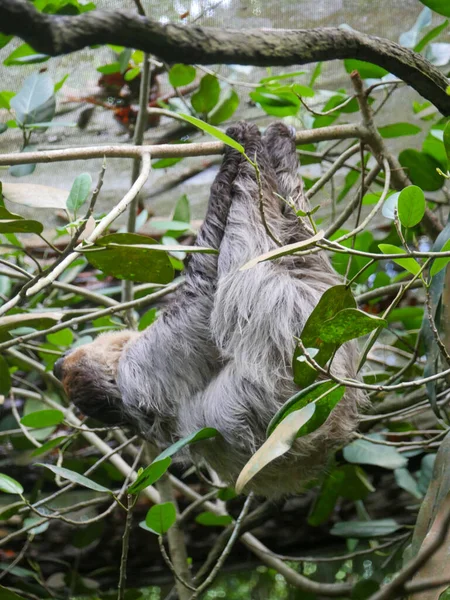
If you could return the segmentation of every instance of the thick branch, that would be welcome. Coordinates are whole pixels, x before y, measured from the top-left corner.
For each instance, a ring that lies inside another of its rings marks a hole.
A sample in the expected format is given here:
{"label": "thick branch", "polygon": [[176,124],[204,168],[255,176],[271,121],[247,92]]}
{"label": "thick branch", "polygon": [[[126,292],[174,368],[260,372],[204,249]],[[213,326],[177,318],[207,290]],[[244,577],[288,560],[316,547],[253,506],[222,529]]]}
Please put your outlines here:
{"label": "thick branch", "polygon": [[300,64],[337,59],[356,58],[377,64],[405,81],[431,102],[445,115],[450,115],[450,98],[445,91],[449,81],[423,57],[389,40],[363,34],[355,31],[336,28],[320,28],[308,30],[237,30],[168,24],[164,25],[141,16],[120,11],[94,11],[75,16],[48,15],[38,12],[28,0],[3,0],[0,4],[0,32],[19,36],[36,50],[54,56],[69,53],[90,45],[112,43],[140,49],[168,62],[208,64],[238,64],[268,66]]}

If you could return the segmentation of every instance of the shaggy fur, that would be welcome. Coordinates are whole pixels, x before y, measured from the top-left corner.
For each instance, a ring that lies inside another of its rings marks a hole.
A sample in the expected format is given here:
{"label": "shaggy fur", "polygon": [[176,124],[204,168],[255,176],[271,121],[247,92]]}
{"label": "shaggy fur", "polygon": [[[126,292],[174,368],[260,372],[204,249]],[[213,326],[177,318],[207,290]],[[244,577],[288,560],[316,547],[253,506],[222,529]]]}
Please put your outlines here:
{"label": "shaggy fur", "polygon": [[[325,290],[340,282],[324,253],[298,257],[292,256],[261,263],[249,270],[240,271],[240,267],[253,258],[276,247],[263,226],[259,206],[259,191],[253,167],[235,150],[227,148],[223,164],[213,185],[206,217],[196,243],[220,249],[219,255],[193,254],[187,268],[185,285],[174,301],[153,326],[138,336],[132,332],[106,335],[89,345],[78,348],[67,357],[59,368],[68,394],[84,412],[107,422],[118,421],[118,415],[147,438],[163,447],[203,426],[216,427],[223,437],[199,443],[190,449],[196,460],[205,459],[227,483],[233,484],[248,459],[264,441],[267,425],[280,406],[298,390],[292,380],[291,362],[295,346],[294,336],[299,335],[308,317]],[[277,194],[305,210],[307,204],[297,172],[298,162],[293,135],[283,124],[272,124],[262,138],[256,127],[243,123],[226,132],[244,146],[248,156],[257,160],[262,178],[265,217],[273,234],[285,244],[311,237],[311,231]],[[298,491],[323,469],[331,452],[348,441],[358,422],[358,409],[365,401],[360,391],[349,388],[324,425],[315,432],[296,441],[291,452],[264,468],[245,489],[271,497]],[[339,351],[333,361],[333,372],[340,377],[355,377],[356,347],[350,343]],[[109,360],[107,347],[115,347]]]}

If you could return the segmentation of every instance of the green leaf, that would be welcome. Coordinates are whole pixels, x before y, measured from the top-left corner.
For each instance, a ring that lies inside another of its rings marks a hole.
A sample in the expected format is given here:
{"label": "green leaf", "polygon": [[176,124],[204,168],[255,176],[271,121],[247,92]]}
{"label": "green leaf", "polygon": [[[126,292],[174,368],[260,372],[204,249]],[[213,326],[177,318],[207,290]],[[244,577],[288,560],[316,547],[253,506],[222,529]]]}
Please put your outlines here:
{"label": "green leaf", "polygon": [[137,77],[140,73],[141,71],[140,67],[137,67],[127,70],[124,75],[124,80],[127,81],[131,81]]}
{"label": "green leaf", "polygon": [[296,78],[301,76],[305,74],[305,71],[298,71],[289,73],[284,73],[277,75],[272,75],[262,78],[260,81],[261,84],[269,84],[267,85],[275,84],[282,80]]}
{"label": "green leaf", "polygon": [[437,13],[450,18],[450,6],[447,0],[420,0],[423,4],[431,9]]}
{"label": "green leaf", "polygon": [[450,121],[448,121],[444,129],[443,134],[443,141],[447,159],[447,164],[449,172],[450,170]]}
{"label": "green leaf", "polygon": [[7,45],[13,38],[15,36],[9,35],[7,35],[0,33],[0,49],[1,49]]}
{"label": "green leaf", "polygon": [[10,390],[11,386],[11,375],[9,370],[9,366],[4,356],[0,355],[0,395],[6,396]]}
{"label": "green leaf", "polygon": [[35,72],[25,79],[21,89],[10,101],[11,108],[14,109],[17,121],[23,125],[52,120],[55,112],[55,105],[54,86],[51,78],[46,72],[42,73]]}
{"label": "green leaf", "polygon": [[388,71],[377,65],[368,62],[362,61],[355,59],[345,59],[344,62],[345,69],[347,73],[351,73],[353,70],[357,70],[363,79],[375,78],[376,79],[381,78],[388,74]]}
{"label": "green leaf", "polygon": [[225,527],[229,525],[233,522],[233,518],[229,515],[217,515],[208,511],[206,511],[201,513],[196,517],[195,521],[200,524],[206,526],[214,526]]}
{"label": "green leaf", "polygon": [[20,596],[14,592],[7,588],[0,585],[0,595],[2,599],[3,600],[25,600],[24,596]]}
{"label": "green leaf", "polygon": [[195,79],[196,75],[196,70],[193,66],[189,65],[181,64],[176,64],[171,67],[168,75],[170,83],[174,87],[178,87],[187,85],[191,83]]}
{"label": "green leaf", "polygon": [[72,330],[68,328],[59,331],[55,333],[47,334],[46,338],[48,342],[55,345],[59,347],[63,346],[64,347],[71,346],[74,339],[74,335]]}
{"label": "green leaf", "polygon": [[399,468],[394,471],[396,481],[398,486],[406,491],[410,493],[416,498],[420,500],[424,495],[420,492],[418,484],[416,480],[406,468]]}
{"label": "green leaf", "polygon": [[249,94],[250,98],[256,103],[260,105],[263,110],[268,114],[279,117],[294,116],[297,114],[301,104],[300,100],[297,95],[290,90],[282,91],[263,87],[257,89]]}
{"label": "green leaf", "polygon": [[[166,252],[146,248],[145,245],[153,244],[157,245],[156,241],[151,238],[137,234],[118,233],[104,236],[96,243],[103,249],[93,251],[86,248],[85,255],[91,264],[106,274],[121,279],[143,282],[161,283],[165,284],[171,282],[173,278],[173,268]],[[139,244],[145,247],[135,247]]]}
{"label": "green leaf", "polygon": [[10,103],[11,99],[17,94],[14,92],[5,90],[5,91],[0,92],[0,108],[2,108],[8,110],[10,109]]}
{"label": "green leaf", "polygon": [[3,62],[4,66],[9,66],[41,63],[47,61],[50,57],[49,55],[37,52],[28,44],[24,43],[11,52],[8,56]]}
{"label": "green leaf", "polygon": [[128,67],[132,52],[132,49],[128,48],[126,48],[119,54],[119,58],[120,72],[122,74],[124,74]]}
{"label": "green leaf", "polygon": [[414,52],[421,52],[429,42],[436,38],[441,32],[445,30],[448,25],[448,21],[447,20],[442,23],[431,30],[418,42],[414,48]]}
{"label": "green leaf", "polygon": [[398,214],[401,224],[405,227],[413,227],[421,221],[425,213],[426,205],[425,197],[423,192],[419,187],[412,185],[403,189],[400,193],[398,199]]}
{"label": "green leaf", "polygon": [[[402,267],[406,270],[416,276],[420,271],[420,266],[418,262],[413,258],[401,258],[399,259],[392,259],[394,263],[395,263]],[[379,244],[378,246],[383,254],[404,254],[407,252],[403,249],[390,244]]]}
{"label": "green leaf", "polygon": [[59,476],[71,482],[96,491],[101,492],[111,493],[111,490],[74,471],[61,467],[53,465],[40,463],[36,463],[36,466],[41,466],[46,468],[50,470]]}
{"label": "green leaf", "polygon": [[200,82],[199,90],[192,95],[191,100],[191,105],[197,113],[204,115],[208,114],[217,104],[220,96],[220,85],[218,79],[213,75],[208,74],[203,76]]}
{"label": "green leaf", "polygon": [[4,474],[0,473],[0,491],[11,494],[23,494],[24,490],[21,484],[14,479]]}
{"label": "green leaf", "polygon": [[[346,461],[356,464],[368,464],[394,470],[400,468],[406,467],[407,463],[407,458],[400,454],[394,447],[373,443],[367,440],[363,440],[359,439],[346,446],[343,450],[343,454]],[[372,436],[376,439],[381,439],[377,436]]]}
{"label": "green leaf", "polygon": [[[80,549],[84,548],[88,546],[95,541],[99,540],[103,534],[105,530],[105,521],[97,521],[89,524],[85,527],[81,527],[76,530],[71,541],[72,545],[76,548]],[[125,594],[125,598],[127,597]]]}
{"label": "green leaf", "polygon": [[369,493],[375,491],[362,468],[356,465],[347,464],[335,468],[326,477],[321,487],[320,492],[317,497],[310,515],[308,518],[308,523],[313,526],[318,526],[327,520],[333,510],[338,498],[341,497],[354,501],[365,499]]}
{"label": "green leaf", "polygon": [[42,455],[43,454],[60,445],[64,441],[69,438],[66,436],[59,436],[49,440],[40,447],[35,449],[31,454],[33,457]]}
{"label": "green leaf", "polygon": [[97,71],[105,75],[113,74],[116,73],[120,73],[120,64],[118,61],[111,63],[101,66],[97,68]]}
{"label": "green leaf", "polygon": [[72,185],[66,204],[67,210],[76,216],[78,211],[86,201],[90,193],[92,182],[92,176],[88,173],[83,173],[77,176]]}
{"label": "green leaf", "polygon": [[296,439],[299,431],[314,415],[316,408],[316,403],[309,403],[301,409],[290,413],[280,422],[273,432],[263,444],[250,459],[242,469],[237,480],[235,488],[237,493],[241,493],[247,484],[267,465],[290,450]]}
{"label": "green leaf", "polygon": [[178,200],[176,204],[175,208],[173,212],[172,219],[174,221],[183,222],[189,224],[191,219],[191,215],[189,201],[187,195],[183,194]]}
{"label": "green leaf", "polygon": [[339,386],[334,382],[330,380],[313,383],[307,388],[302,390],[293,396],[284,403],[271,420],[267,428],[266,437],[269,437],[282,420],[287,417],[290,413],[300,409],[316,400],[320,397],[325,396],[332,390],[330,395],[334,394],[338,396],[342,397],[341,391],[343,390],[343,386]]}
{"label": "green leaf", "polygon": [[380,327],[386,327],[387,321],[374,315],[370,315],[356,308],[347,308],[340,311],[330,319],[326,320],[321,326],[319,330],[319,337],[327,343],[334,343],[340,345],[350,340],[363,336]]}
{"label": "green leaf", "polygon": [[401,122],[377,128],[379,132],[383,138],[394,138],[402,136],[417,135],[422,129],[416,125],[409,123],[405,123]]}
{"label": "green leaf", "polygon": [[36,412],[30,413],[22,417],[20,421],[23,426],[34,428],[43,428],[52,426],[57,425],[63,422],[64,418],[64,413],[58,410],[49,409]]}
{"label": "green leaf", "polygon": [[354,585],[351,592],[351,600],[367,600],[377,592],[380,588],[380,584],[373,579],[362,579],[357,582]]}
{"label": "green leaf", "polygon": [[315,67],[313,71],[310,79],[309,84],[312,87],[321,73],[323,64],[322,62],[318,62]]}
{"label": "green leaf", "polygon": [[385,536],[389,535],[404,527],[393,519],[378,519],[380,520],[360,521],[356,521],[340,522],[335,524],[329,532],[333,535],[351,538],[371,538]]}
{"label": "green leaf", "polygon": [[172,166],[180,162],[184,158],[180,157],[182,158],[164,158],[157,160],[156,161],[152,163],[152,169],[158,169],[167,168]]}
{"label": "green leaf", "polygon": [[66,74],[66,75],[54,85],[54,93],[56,93],[61,89],[68,78],[70,74]]}
{"label": "green leaf", "polygon": [[308,86],[302,85],[296,83],[292,85],[292,91],[296,94],[301,97],[312,97],[315,95],[314,90]]}
{"label": "green leaf", "polygon": [[220,141],[233,148],[237,150],[241,154],[245,155],[245,150],[243,146],[231,138],[215,127],[206,123],[195,117],[185,114],[179,113],[178,117],[179,116],[196,127],[205,132],[208,133]]}
{"label": "green leaf", "polygon": [[205,427],[179,440],[170,446],[161,453],[154,459],[153,463],[164,459],[171,456],[176,453],[185,446],[193,444],[209,439],[213,438],[220,435],[217,429],[210,427]]}
{"label": "green leaf", "polygon": [[[300,337],[305,348],[317,348],[319,351],[314,358],[319,365],[323,366],[332,356],[336,348],[335,343],[328,343],[321,339],[318,335],[321,325],[326,321],[330,319],[340,311],[346,308],[356,308],[356,303],[350,290],[344,285],[338,285],[330,288],[323,294],[315,308],[309,317],[304,327]],[[294,353],[293,362],[292,366],[294,375],[294,381],[300,388],[304,388],[308,386],[314,381],[317,376],[317,371],[305,362],[300,362],[297,360],[303,353],[299,346]]]}
{"label": "green leaf", "polygon": [[38,234],[42,233],[44,228],[41,222],[20,218],[22,219],[4,219],[0,220],[0,233],[6,234],[11,233],[34,233]]}
{"label": "green leaf", "polygon": [[442,168],[442,164],[428,154],[412,149],[405,149],[399,155],[399,161],[401,165],[405,170],[406,174],[415,186],[416,185],[426,191],[437,191],[442,187],[444,180],[436,171],[436,168]]}
{"label": "green leaf", "polygon": [[44,329],[53,325],[61,320],[63,316],[63,312],[51,311],[53,312],[29,313],[22,313],[0,318],[0,341],[11,339],[7,332],[22,327],[32,327],[36,329]]}
{"label": "green leaf", "polygon": [[172,461],[170,457],[154,461],[142,471],[128,489],[126,493],[134,495],[156,482],[163,476],[169,467]]}
{"label": "green leaf", "polygon": [[[430,274],[432,277],[438,273],[444,268],[445,268],[450,261],[450,256],[448,257],[438,258],[434,259],[430,270]],[[441,252],[450,252],[450,239],[442,246]]]}
{"label": "green leaf", "polygon": [[146,516],[145,523],[148,529],[159,535],[165,534],[174,524],[176,520],[176,510],[174,504],[170,502],[154,505],[148,512]]}
{"label": "green leaf", "polygon": [[240,101],[238,95],[235,90],[230,88],[219,101],[210,113],[208,117],[209,122],[213,125],[217,125],[230,119],[237,109]]}
{"label": "green leaf", "polygon": [[151,308],[141,316],[140,321],[139,319],[138,331],[142,331],[144,330],[152,324],[156,319],[158,313],[158,309],[156,308]]}

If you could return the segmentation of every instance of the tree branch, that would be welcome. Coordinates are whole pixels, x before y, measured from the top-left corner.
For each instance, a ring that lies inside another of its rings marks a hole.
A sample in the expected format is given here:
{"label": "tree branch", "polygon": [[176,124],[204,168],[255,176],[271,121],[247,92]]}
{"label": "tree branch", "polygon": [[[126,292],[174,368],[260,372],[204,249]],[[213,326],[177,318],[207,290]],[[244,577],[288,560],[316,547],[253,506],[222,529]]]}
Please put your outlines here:
{"label": "tree branch", "polygon": [[308,30],[262,30],[246,29],[238,30],[179,25],[170,23],[165,25],[142,16],[120,11],[105,11],[97,10],[74,16],[51,15],[38,12],[28,0],[3,0],[0,4],[0,31],[5,34],[17,35],[32,46],[37,51],[54,56],[70,53],[91,45],[111,43],[139,49],[152,54],[168,62],[195,63],[204,65],[213,64],[240,64],[262,66],[281,66],[339,59],[356,58],[377,64],[402,79],[435,105],[445,116],[450,115],[450,97],[446,94],[447,80],[439,71],[420,55],[389,40],[339,28],[319,28]]}

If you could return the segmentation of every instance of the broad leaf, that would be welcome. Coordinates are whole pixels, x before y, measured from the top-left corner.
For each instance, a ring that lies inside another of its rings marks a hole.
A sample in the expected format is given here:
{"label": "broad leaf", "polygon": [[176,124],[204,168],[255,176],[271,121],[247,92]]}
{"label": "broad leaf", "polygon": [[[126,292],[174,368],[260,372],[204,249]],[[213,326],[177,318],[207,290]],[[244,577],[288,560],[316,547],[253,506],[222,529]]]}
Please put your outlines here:
{"label": "broad leaf", "polygon": [[[174,272],[167,252],[162,252],[145,247],[149,244],[156,244],[155,240],[139,234],[116,233],[104,236],[97,241],[97,245],[105,248],[93,251],[87,247],[85,255],[91,264],[106,274],[111,275],[119,279],[124,279],[134,281],[166,284],[172,281]],[[144,247],[137,247],[141,243]]]}
{"label": "broad leaf", "polygon": [[320,398],[334,395],[340,399],[343,396],[344,386],[339,386],[334,382],[330,380],[313,383],[307,388],[302,390],[286,401],[273,417],[268,426],[266,436],[269,437],[280,423],[291,413],[298,410]]}
{"label": "broad leaf", "polygon": [[57,425],[63,422],[64,418],[64,413],[58,410],[48,409],[50,410],[44,410],[27,414],[21,418],[21,424],[27,427],[36,428],[43,428],[52,426]]}
{"label": "broad leaf", "polygon": [[192,95],[191,100],[191,104],[196,112],[202,115],[208,114],[217,104],[220,96],[220,85],[217,78],[213,75],[208,74],[202,77],[199,90]]}
{"label": "broad leaf", "polygon": [[296,94],[287,88],[284,92],[279,89],[274,90],[270,88],[266,88],[262,87],[250,93],[249,96],[254,102],[259,104],[266,113],[280,118],[290,116],[295,116],[298,112],[301,105],[300,100]]}
{"label": "broad leaf", "polygon": [[0,473],[0,491],[11,494],[22,494],[24,490],[21,484],[14,479],[4,474]]}
{"label": "broad leaf", "polygon": [[409,123],[396,123],[389,125],[383,126],[378,129],[382,137],[387,138],[394,138],[398,137],[418,134],[422,129],[416,125]]}
{"label": "broad leaf", "polygon": [[233,518],[229,515],[217,515],[211,512],[207,511],[201,513],[196,517],[195,521],[200,524],[206,526],[214,526],[225,527],[229,525],[233,522]]}
{"label": "broad leaf", "polygon": [[37,209],[42,208],[65,209],[67,196],[67,191],[52,187],[42,185],[25,183],[11,183],[5,182],[3,185],[3,195],[10,202],[35,208]]}
{"label": "broad leaf", "polygon": [[[356,308],[356,303],[350,290],[344,285],[339,285],[331,287],[323,294],[314,310],[313,310],[304,327],[300,337],[305,348],[316,348],[320,351],[314,356],[315,361],[322,366],[330,359],[336,349],[336,344],[326,342],[319,337],[319,331],[322,324],[333,317],[340,311],[346,308]],[[317,376],[317,371],[305,362],[300,363],[298,359],[303,353],[299,346],[294,352],[293,363],[294,382],[302,389],[308,386],[314,381]]]}
{"label": "broad leaf", "polygon": [[39,222],[34,220],[25,219],[19,218],[21,219],[0,219],[0,233],[4,234],[15,233],[30,233],[41,234],[43,230],[43,224]]}
{"label": "broad leaf", "polygon": [[177,87],[184,86],[190,84],[195,78],[196,74],[196,70],[193,66],[189,65],[181,64],[176,64],[171,67],[168,76],[169,76],[169,80],[172,86]]}
{"label": "broad leaf", "polygon": [[69,438],[66,436],[59,436],[50,440],[49,440],[40,447],[35,449],[31,454],[33,457],[42,455],[56,447],[60,445],[64,441]]}
{"label": "broad leaf", "polygon": [[299,430],[313,417],[316,407],[317,406],[313,403],[307,405],[303,408],[287,415],[275,429],[274,431],[264,443],[250,459],[241,471],[235,486],[237,493],[241,493],[247,484],[268,464],[277,458],[288,452],[294,443]]}
{"label": "broad leaf", "polygon": [[92,183],[92,179],[90,173],[83,173],[76,177],[76,178],[72,185],[66,204],[68,210],[76,216],[77,212],[86,201],[90,193]]}
{"label": "broad leaf", "polygon": [[413,495],[417,499],[422,500],[423,494],[421,493],[416,480],[410,472],[405,468],[399,468],[394,471],[396,481],[398,486]]}
{"label": "broad leaf", "polygon": [[401,529],[404,526],[400,524],[393,519],[378,519],[380,520],[364,521],[356,521],[340,522],[335,524],[329,532],[333,535],[350,538],[371,538],[385,536],[389,535]]}
{"label": "broad leaf", "polygon": [[[421,268],[419,264],[413,257],[409,258],[390,259],[395,263],[402,267],[409,272],[414,275],[418,275]],[[404,254],[407,252],[403,249],[389,244],[379,244],[379,248],[383,254]]]}
{"label": "broad leaf", "polygon": [[353,70],[357,70],[363,79],[378,79],[383,77],[389,73],[384,69],[375,64],[355,59],[345,59],[344,62],[345,70],[350,74]]}
{"label": "broad leaf", "polygon": [[415,186],[416,185],[426,191],[434,191],[438,190],[442,187],[444,180],[436,171],[437,168],[442,168],[442,164],[428,154],[412,149],[405,149],[399,155],[399,162],[404,169],[406,174]]}
{"label": "broad leaf", "polygon": [[393,470],[407,466],[407,459],[398,452],[394,447],[373,443],[367,440],[356,440],[343,449],[344,458],[350,463],[359,464],[367,464],[374,465]]}
{"label": "broad leaf", "polygon": [[424,215],[426,206],[425,197],[423,191],[417,186],[412,185],[403,189],[400,193],[398,199],[398,214],[401,224],[405,227],[413,227],[421,221]]}
{"label": "broad leaf", "polygon": [[209,122],[213,125],[217,125],[230,119],[238,108],[240,100],[238,95],[235,90],[230,88],[223,96],[208,116]]}
{"label": "broad leaf", "polygon": [[36,52],[30,45],[24,43],[19,46],[9,54],[7,58],[2,62],[6,66],[11,66],[20,65],[41,63],[46,61],[50,59],[50,56],[46,54]]}
{"label": "broad leaf", "polygon": [[0,595],[2,599],[3,600],[25,600],[24,596],[20,596],[16,593],[9,589],[5,587],[0,585]]}
{"label": "broad leaf", "polygon": [[447,0],[419,0],[426,6],[427,6],[434,11],[446,17],[450,17],[450,6]]}
{"label": "broad leaf", "polygon": [[[432,277],[438,273],[444,268],[445,268],[450,261],[450,256],[446,256],[448,257],[438,258],[434,259],[430,270],[430,274]],[[450,238],[442,247],[441,252],[450,252]]]}
{"label": "broad leaf", "polygon": [[0,395],[6,396],[10,390],[11,386],[11,376],[8,364],[4,356],[0,355]]}
{"label": "broad leaf", "polygon": [[127,493],[134,495],[151,485],[160,479],[164,474],[166,472],[172,461],[170,457],[169,457],[155,461],[139,473],[136,479],[127,490]]}
{"label": "broad leaf", "polygon": [[350,340],[363,336],[380,327],[386,327],[387,323],[384,319],[369,314],[355,308],[348,308],[342,310],[322,324],[319,330],[319,337],[326,342],[341,345]]}
{"label": "broad leaf", "polygon": [[152,464],[172,456],[184,447],[190,445],[209,439],[216,437],[220,434],[218,430],[214,428],[210,427],[205,427],[179,440],[170,446],[157,456],[154,460]]}
{"label": "broad leaf", "polygon": [[10,331],[25,326],[37,329],[44,329],[49,327],[60,321],[65,314],[61,312],[53,311],[52,312],[30,313],[22,313],[0,318],[0,340],[10,339],[8,333]]}
{"label": "broad leaf", "polygon": [[20,91],[12,98],[10,103],[15,112],[17,120],[23,125],[52,120],[55,110],[54,86],[51,78],[46,72],[42,73],[36,72],[26,78]]}
{"label": "broad leaf", "polygon": [[154,505],[148,512],[146,516],[145,523],[147,529],[158,535],[163,535],[173,526],[176,520],[176,510],[174,504],[170,502]]}
{"label": "broad leaf", "polygon": [[46,468],[52,471],[57,475],[71,482],[96,491],[101,492],[111,493],[111,490],[74,471],[61,467],[53,465],[40,463],[36,463],[36,466],[41,466]]}

